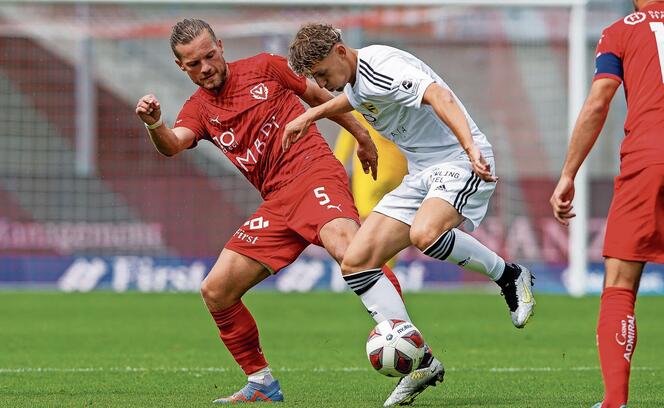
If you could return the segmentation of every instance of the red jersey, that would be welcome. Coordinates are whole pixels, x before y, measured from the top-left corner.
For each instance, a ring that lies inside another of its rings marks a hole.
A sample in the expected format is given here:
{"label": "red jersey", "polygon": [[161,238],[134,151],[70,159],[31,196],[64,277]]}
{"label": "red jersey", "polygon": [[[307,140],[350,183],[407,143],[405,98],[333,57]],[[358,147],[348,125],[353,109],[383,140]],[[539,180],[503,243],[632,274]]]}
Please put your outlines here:
{"label": "red jersey", "polygon": [[621,148],[621,173],[642,169],[654,164],[664,164],[664,3],[655,3],[616,22],[604,30],[598,45],[596,55],[596,71],[594,79],[605,78],[612,78],[623,82],[628,106],[628,111],[624,126],[625,136]]}
{"label": "red jersey", "polygon": [[280,144],[284,126],[305,111],[297,95],[301,95],[305,92],[307,84],[305,77],[296,75],[289,67],[284,58],[265,53],[227,64],[227,77],[219,93],[200,88],[186,101],[175,122],[175,127],[184,127],[192,130],[197,136],[192,148],[202,139],[208,140],[216,145],[260,192],[263,198],[291,181],[323,156],[333,157],[329,147],[315,125],[311,126],[307,135],[298,141],[295,146],[284,153]]}

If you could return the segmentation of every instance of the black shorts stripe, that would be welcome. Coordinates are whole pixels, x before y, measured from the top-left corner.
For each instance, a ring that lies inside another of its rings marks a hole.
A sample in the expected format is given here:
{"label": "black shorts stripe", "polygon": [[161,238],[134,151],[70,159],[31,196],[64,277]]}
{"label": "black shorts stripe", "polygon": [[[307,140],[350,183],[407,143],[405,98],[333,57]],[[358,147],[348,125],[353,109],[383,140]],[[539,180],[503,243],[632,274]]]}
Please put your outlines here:
{"label": "black shorts stripe", "polygon": [[475,173],[474,175],[474,171],[470,176],[466,182],[464,186],[457,195],[453,204],[453,207],[458,210],[460,202],[463,196],[468,190],[469,189],[471,184],[474,179]]}
{"label": "black shorts stripe", "polygon": [[469,198],[478,191],[479,183],[480,185],[481,179],[477,176],[476,175],[476,179],[471,190],[465,197],[462,204],[461,204],[459,209],[458,210],[460,214],[461,214],[464,208],[468,202]]}
{"label": "black shorts stripe", "polygon": [[372,68],[367,62],[359,58],[359,62],[361,66],[363,65],[367,68],[376,76],[381,77],[387,80],[391,83],[394,79],[382,73],[379,73]]}

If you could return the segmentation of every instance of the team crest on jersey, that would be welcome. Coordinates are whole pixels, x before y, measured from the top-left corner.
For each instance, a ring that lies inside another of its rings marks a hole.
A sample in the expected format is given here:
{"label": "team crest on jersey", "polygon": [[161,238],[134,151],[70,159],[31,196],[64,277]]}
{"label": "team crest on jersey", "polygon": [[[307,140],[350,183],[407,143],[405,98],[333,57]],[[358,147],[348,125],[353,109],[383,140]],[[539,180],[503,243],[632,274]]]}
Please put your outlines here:
{"label": "team crest on jersey", "polygon": [[371,103],[367,102],[363,103],[360,105],[362,106],[370,112],[374,114],[378,114],[379,111],[377,107]]}
{"label": "team crest on jersey", "polygon": [[268,88],[265,84],[261,83],[251,88],[250,93],[254,99],[261,100],[266,100],[268,96],[268,92],[269,92]]}
{"label": "team crest on jersey", "polygon": [[629,15],[624,18],[624,23],[630,25],[635,25],[645,21],[646,17],[646,14],[642,12],[636,12]]}

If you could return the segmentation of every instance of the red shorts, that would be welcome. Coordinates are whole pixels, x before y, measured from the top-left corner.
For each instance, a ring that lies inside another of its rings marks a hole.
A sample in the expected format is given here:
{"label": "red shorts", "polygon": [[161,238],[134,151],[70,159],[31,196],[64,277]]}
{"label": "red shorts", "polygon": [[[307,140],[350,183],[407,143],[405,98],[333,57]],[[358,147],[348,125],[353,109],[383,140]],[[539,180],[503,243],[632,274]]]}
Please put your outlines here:
{"label": "red shorts", "polygon": [[628,174],[622,174],[615,178],[614,195],[608,214],[603,256],[630,261],[664,263],[664,165],[656,165]]}
{"label": "red shorts", "polygon": [[273,193],[241,227],[233,235],[224,247],[260,262],[274,273],[292,263],[310,243],[321,246],[318,234],[321,228],[327,223],[338,218],[347,218],[359,223],[359,218],[348,184],[348,177],[343,166],[333,157],[319,160],[316,165],[281,189]]}

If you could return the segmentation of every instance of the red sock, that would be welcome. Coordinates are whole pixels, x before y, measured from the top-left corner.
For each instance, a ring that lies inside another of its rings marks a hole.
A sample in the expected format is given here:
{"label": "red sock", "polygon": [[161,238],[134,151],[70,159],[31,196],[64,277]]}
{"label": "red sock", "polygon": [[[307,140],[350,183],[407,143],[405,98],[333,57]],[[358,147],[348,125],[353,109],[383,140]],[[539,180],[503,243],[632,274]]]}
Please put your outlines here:
{"label": "red sock", "polygon": [[399,295],[402,299],[403,301],[403,297],[401,287],[399,282],[396,276],[391,269],[391,268],[386,265],[382,266],[382,270],[384,274],[390,281],[394,286]]}
{"label": "red sock", "polygon": [[606,287],[602,293],[597,333],[597,340],[601,366],[605,389],[604,398],[602,408],[617,408],[627,404],[631,361],[637,340],[637,334],[634,307],[636,294],[628,289],[616,287]]}
{"label": "red sock", "polygon": [[232,306],[219,312],[211,312],[211,313],[220,332],[220,337],[236,361],[247,375],[255,372],[269,365],[265,359],[260,346],[258,330],[254,319],[249,311],[241,301]]}

